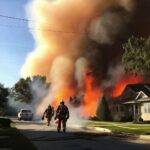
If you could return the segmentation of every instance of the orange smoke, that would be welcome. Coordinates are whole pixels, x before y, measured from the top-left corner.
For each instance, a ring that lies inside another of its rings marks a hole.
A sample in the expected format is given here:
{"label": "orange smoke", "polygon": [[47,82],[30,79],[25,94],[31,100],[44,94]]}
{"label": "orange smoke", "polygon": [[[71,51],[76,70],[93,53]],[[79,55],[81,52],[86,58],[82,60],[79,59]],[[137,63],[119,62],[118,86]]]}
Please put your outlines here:
{"label": "orange smoke", "polygon": [[35,30],[33,35],[34,35],[37,43],[37,47],[34,52],[29,55],[27,59],[25,64],[22,69],[22,73],[24,77],[33,75],[37,74],[42,75],[46,75],[50,81],[50,71],[53,64],[54,59],[59,56],[64,55],[68,57],[72,57],[74,59],[79,56],[83,49],[77,49],[76,46],[81,40],[83,37],[87,36],[85,33],[87,29],[90,19],[94,17],[101,9],[100,9],[105,3],[101,6],[96,4],[102,3],[96,0],[92,1],[91,0],[87,0],[86,3],[82,0],[61,0],[51,1],[41,0],[37,0],[33,2],[32,7],[33,14],[32,19],[33,17],[37,20],[37,24],[34,26],[39,30]]}
{"label": "orange smoke", "polygon": [[[86,0],[86,2],[82,0],[59,0],[53,1],[35,0],[30,6],[30,10],[32,14],[31,19],[35,18],[36,20],[35,29],[34,33],[32,32],[37,44],[36,49],[28,56],[24,65],[22,69],[22,74],[24,77],[36,75],[42,75],[46,76],[49,82],[51,82],[51,91],[54,93],[49,93],[49,96],[53,95],[54,99],[52,98],[46,98],[42,103],[46,103],[47,100],[52,99],[49,103],[53,104],[55,106],[59,104],[62,99],[67,100],[70,96],[74,96],[76,91],[78,91],[77,86],[70,88],[70,85],[76,81],[75,76],[75,69],[74,69],[76,61],[80,58],[85,49],[78,46],[81,42],[83,40],[87,38],[86,32],[89,26],[90,21],[98,15],[104,10],[115,2],[115,0],[110,0],[110,2],[101,1],[93,0]],[[86,90],[85,99],[85,112],[94,114],[94,108],[96,103],[95,99],[99,97],[98,91],[88,87]],[[46,106],[41,104],[39,107],[40,110],[42,106]]]}
{"label": "orange smoke", "polygon": [[112,97],[117,97],[121,95],[125,88],[128,84],[134,84],[141,83],[143,81],[143,77],[139,76],[134,76],[130,75],[132,76],[127,75],[125,76],[123,76],[120,81],[116,84],[114,89],[112,93]]}
{"label": "orange smoke", "polygon": [[[87,116],[95,115],[96,110],[98,101],[102,95],[101,88],[95,88],[93,85],[95,81],[94,77],[91,75],[87,75],[85,78],[85,85],[82,86],[86,89],[78,89],[79,86],[73,83],[76,83],[75,72],[75,65],[77,60],[84,56],[84,52],[89,50],[84,48],[87,46],[81,46],[81,43],[89,38],[89,35],[85,32],[89,30],[90,24],[95,17],[101,17],[105,10],[114,6],[122,6],[127,7],[129,3],[122,3],[126,0],[108,0],[110,1],[102,0],[86,0],[86,2],[83,0],[56,0],[52,1],[48,0],[34,0],[30,7],[32,13],[31,20],[36,20],[35,31],[32,31],[34,37],[36,42],[36,49],[28,56],[24,65],[22,69],[22,73],[23,77],[31,76],[36,75],[41,75],[46,76],[49,82],[51,82],[51,89],[48,95],[49,97],[45,98],[41,103],[38,109],[45,109],[41,107],[45,107],[49,102],[55,106],[59,104],[62,99],[68,100],[70,96],[74,96],[78,90],[85,91],[84,99],[84,103],[83,114]],[[76,85],[72,88],[70,88],[70,85]],[[88,59],[87,62],[88,65]]]}
{"label": "orange smoke", "polygon": [[85,78],[85,89],[84,102],[84,106],[83,115],[86,116],[95,116],[96,111],[98,103],[102,95],[102,90],[99,88],[95,88],[93,85],[95,81],[94,77],[92,75],[88,74],[87,74]]}
{"label": "orange smoke", "polygon": [[[32,32],[35,39],[37,45],[35,50],[28,56],[24,65],[22,69],[22,75],[25,77],[35,75],[45,75],[50,81],[51,79],[50,74],[51,68],[53,64],[54,59],[59,56],[64,55],[73,59],[73,60],[80,56],[84,49],[80,48],[76,48],[78,44],[88,37],[87,31],[92,19],[96,17],[100,17],[103,12],[110,7],[118,5],[128,5],[128,3],[122,3],[126,0],[108,0],[110,1],[102,0],[86,0],[86,2],[83,0],[56,0],[52,1],[46,0],[34,0],[31,4],[29,8],[31,15],[31,20],[36,20],[35,25],[35,30]],[[33,28],[33,22],[30,22],[30,26]]]}

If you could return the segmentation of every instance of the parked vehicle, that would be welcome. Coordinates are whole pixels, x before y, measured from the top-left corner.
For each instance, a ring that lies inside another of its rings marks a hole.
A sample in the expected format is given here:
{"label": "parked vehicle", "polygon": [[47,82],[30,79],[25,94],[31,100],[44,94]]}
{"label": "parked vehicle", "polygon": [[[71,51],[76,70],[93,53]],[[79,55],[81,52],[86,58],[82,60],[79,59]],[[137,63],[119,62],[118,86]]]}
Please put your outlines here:
{"label": "parked vehicle", "polygon": [[30,120],[30,122],[33,118],[33,114],[31,110],[27,109],[21,109],[19,113],[18,114],[18,120]]}

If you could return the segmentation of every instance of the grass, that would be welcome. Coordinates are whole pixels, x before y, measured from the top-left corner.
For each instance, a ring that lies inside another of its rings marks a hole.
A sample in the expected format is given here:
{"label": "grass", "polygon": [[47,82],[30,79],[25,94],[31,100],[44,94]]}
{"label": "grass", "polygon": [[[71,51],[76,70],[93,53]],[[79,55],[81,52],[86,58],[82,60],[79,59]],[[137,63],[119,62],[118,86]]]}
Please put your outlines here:
{"label": "grass", "polygon": [[131,123],[124,123],[116,122],[112,122],[96,121],[90,121],[86,124],[89,126],[96,127],[100,127],[109,129],[113,132],[116,133],[114,132],[119,132],[130,133],[140,135],[150,135],[150,124],[136,124],[129,122]]}
{"label": "grass", "polygon": [[0,127],[0,150],[1,148],[5,149],[9,148],[15,150],[34,150],[36,149],[29,140],[20,133],[19,130],[18,130],[14,127]]}

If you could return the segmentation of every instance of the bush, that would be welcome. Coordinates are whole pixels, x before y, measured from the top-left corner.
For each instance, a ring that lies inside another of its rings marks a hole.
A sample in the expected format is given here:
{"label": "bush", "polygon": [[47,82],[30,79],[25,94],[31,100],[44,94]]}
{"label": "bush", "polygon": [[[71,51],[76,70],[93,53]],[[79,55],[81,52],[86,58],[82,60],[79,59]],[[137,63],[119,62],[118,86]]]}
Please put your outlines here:
{"label": "bush", "polygon": [[89,120],[96,121],[100,121],[98,117],[94,116],[95,117],[90,117]]}
{"label": "bush", "polygon": [[108,103],[104,96],[103,96],[99,104],[97,109],[96,116],[99,120],[104,121],[110,121],[111,120],[109,108]]}
{"label": "bush", "polygon": [[10,127],[11,121],[10,119],[4,118],[0,118],[0,127]]}

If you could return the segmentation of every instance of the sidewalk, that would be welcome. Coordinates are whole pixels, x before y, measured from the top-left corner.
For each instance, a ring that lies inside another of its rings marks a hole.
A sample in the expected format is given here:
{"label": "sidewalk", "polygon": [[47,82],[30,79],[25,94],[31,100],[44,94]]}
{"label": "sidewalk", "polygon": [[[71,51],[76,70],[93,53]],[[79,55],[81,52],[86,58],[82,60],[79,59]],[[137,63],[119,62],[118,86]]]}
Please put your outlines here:
{"label": "sidewalk", "polygon": [[[150,141],[150,135],[145,135],[128,132],[121,131],[117,131],[109,129],[106,126],[106,128],[95,126],[89,126],[85,128],[88,129],[89,134],[91,132],[103,135],[103,134],[106,135],[111,136],[115,138],[124,139],[128,141],[132,141],[133,142],[137,141],[141,143],[148,143],[149,145]],[[131,127],[123,127],[126,128],[131,129]],[[116,125],[115,125],[117,127],[121,127]],[[132,129],[135,129],[133,126]]]}
{"label": "sidewalk", "polygon": [[116,132],[112,133],[112,136],[115,138],[126,139],[124,140],[131,141],[137,143],[145,143],[150,144],[150,135],[138,135],[130,133],[126,133],[122,132],[118,133],[120,132],[116,133],[114,133]]}
{"label": "sidewalk", "polygon": [[139,139],[147,141],[150,143],[150,135],[141,135],[140,134]]}

